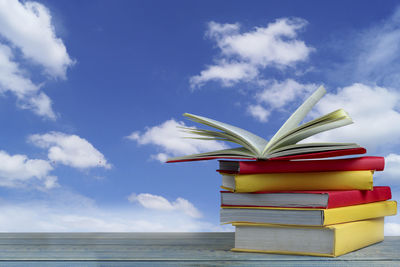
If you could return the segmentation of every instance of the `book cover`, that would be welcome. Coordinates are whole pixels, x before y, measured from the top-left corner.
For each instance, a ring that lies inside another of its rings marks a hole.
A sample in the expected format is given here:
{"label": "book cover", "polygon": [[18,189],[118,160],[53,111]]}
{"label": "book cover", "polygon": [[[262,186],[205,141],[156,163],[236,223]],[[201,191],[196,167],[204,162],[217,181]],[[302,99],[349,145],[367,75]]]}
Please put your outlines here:
{"label": "book cover", "polygon": [[221,191],[221,207],[232,206],[246,206],[250,207],[254,206],[275,207],[292,207],[315,208],[334,208],[382,201],[391,199],[391,189],[387,186],[376,186],[371,190],[341,190],[337,191],[333,190],[329,191],[287,191],[271,192],[237,193],[233,193],[230,191]]}
{"label": "book cover", "polygon": [[272,253],[302,255],[319,256],[336,257],[384,240],[384,217],[372,219],[321,227],[293,226],[288,226],[261,224],[235,223],[236,230],[235,235],[235,246],[231,251]]}
{"label": "book cover", "polygon": [[235,175],[229,174],[222,174],[222,188],[234,192],[247,192],[270,191],[285,191],[289,190],[294,191],[299,190],[303,191],[308,190],[351,190],[355,189],[362,190],[373,190],[373,171],[343,171],[321,172],[287,173],[274,173],[252,174],[239,174]]}
{"label": "book cover", "polygon": [[295,160],[297,161],[281,160],[255,161],[237,161],[219,160],[219,168],[218,172],[222,173],[243,174],[272,173],[304,172],[342,171],[370,170],[379,171],[383,171],[385,164],[384,157],[379,157],[368,156],[364,157],[339,159],[311,160]]}

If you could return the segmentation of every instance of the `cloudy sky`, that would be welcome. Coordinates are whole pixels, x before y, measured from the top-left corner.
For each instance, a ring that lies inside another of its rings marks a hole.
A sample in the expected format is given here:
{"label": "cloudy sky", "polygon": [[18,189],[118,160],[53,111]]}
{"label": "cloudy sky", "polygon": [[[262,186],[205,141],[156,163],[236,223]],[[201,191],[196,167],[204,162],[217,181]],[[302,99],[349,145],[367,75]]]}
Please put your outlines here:
{"label": "cloudy sky", "polygon": [[[391,185],[394,199],[400,200],[400,10],[396,1],[251,1],[167,1],[32,1],[0,0],[0,124],[0,231],[232,231],[231,226],[219,226],[219,196],[220,176],[215,172],[217,161],[170,164],[162,163],[167,157],[227,148],[229,144],[183,139],[176,126],[197,126],[181,117],[186,112],[206,116],[244,128],[268,139],[307,96],[322,83],[329,92],[311,112],[310,119],[342,107],[351,115],[355,124],[316,136],[312,140],[356,142],[367,148],[368,154],[386,157],[386,170],[375,175],[375,185]],[[386,218],[385,235],[400,235],[400,215]]]}

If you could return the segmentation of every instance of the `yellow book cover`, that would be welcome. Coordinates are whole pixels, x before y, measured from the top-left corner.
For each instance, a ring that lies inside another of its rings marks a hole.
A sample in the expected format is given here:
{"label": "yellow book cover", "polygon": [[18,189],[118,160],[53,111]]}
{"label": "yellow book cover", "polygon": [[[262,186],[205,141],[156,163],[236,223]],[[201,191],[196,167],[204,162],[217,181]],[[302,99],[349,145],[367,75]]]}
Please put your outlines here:
{"label": "yellow book cover", "polygon": [[272,253],[285,254],[320,256],[336,257],[384,240],[384,217],[372,219],[320,227],[312,226],[289,226],[262,224],[234,223],[236,227],[235,238],[235,247],[231,251]]}
{"label": "yellow book cover", "polygon": [[396,215],[397,211],[397,205],[396,201],[381,201],[370,203],[337,208],[327,209],[299,208],[260,207],[232,206],[225,206],[221,209],[220,218],[222,223],[234,223],[239,222],[276,224],[289,225],[294,225],[323,226],[343,223],[368,219],[387,216]]}
{"label": "yellow book cover", "polygon": [[269,191],[302,190],[349,190],[353,189],[364,190],[372,190],[373,186],[373,171],[367,170],[365,171],[343,171],[321,172],[287,173],[274,173],[252,174],[241,174],[237,175],[225,174],[222,175],[222,188],[235,192],[246,192]]}

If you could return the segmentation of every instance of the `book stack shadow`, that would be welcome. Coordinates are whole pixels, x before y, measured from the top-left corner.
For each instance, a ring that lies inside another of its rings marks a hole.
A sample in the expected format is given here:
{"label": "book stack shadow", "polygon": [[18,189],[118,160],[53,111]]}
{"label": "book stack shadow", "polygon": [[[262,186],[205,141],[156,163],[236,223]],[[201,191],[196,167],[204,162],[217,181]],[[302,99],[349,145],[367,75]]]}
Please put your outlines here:
{"label": "book stack shadow", "polygon": [[218,172],[222,175],[222,188],[227,191],[221,191],[221,201],[220,222],[226,224],[231,223],[235,228],[235,246],[233,251],[307,255],[335,257],[370,245],[382,241],[384,237],[384,217],[397,214],[397,205],[395,201],[391,201],[391,191],[389,186],[373,186],[373,173],[384,169],[384,157],[358,157],[356,158],[312,160],[294,160],[240,161],[220,160]]}

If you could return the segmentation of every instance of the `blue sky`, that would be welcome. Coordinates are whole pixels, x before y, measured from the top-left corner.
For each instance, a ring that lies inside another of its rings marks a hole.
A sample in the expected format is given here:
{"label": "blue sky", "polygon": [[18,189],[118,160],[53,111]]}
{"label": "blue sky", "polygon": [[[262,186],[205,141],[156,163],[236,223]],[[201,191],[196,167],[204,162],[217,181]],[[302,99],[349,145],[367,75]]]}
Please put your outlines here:
{"label": "blue sky", "polygon": [[[329,92],[312,111],[309,119],[343,107],[355,121],[353,125],[318,135],[308,140],[356,142],[368,149],[368,155],[385,156],[387,165],[384,172],[375,174],[375,184],[392,186],[393,199],[400,199],[400,75],[400,9],[395,1],[251,1],[167,1],[5,1],[0,1],[0,121],[2,128],[0,146],[0,231],[217,231],[234,230],[228,226],[219,226],[219,196],[220,176],[215,172],[217,161],[170,164],[161,163],[167,156],[177,156],[223,148],[228,144],[181,139],[176,125],[197,126],[181,117],[186,112],[206,116],[244,128],[268,139],[307,96],[322,83]],[[387,235],[400,235],[400,216],[387,217],[385,229]]]}

